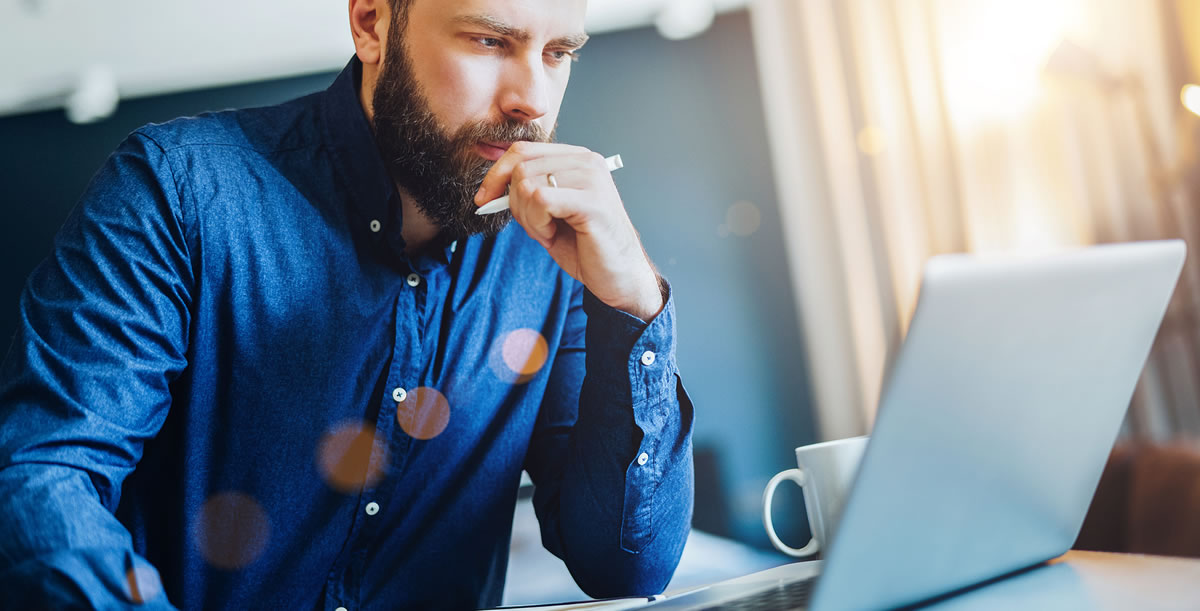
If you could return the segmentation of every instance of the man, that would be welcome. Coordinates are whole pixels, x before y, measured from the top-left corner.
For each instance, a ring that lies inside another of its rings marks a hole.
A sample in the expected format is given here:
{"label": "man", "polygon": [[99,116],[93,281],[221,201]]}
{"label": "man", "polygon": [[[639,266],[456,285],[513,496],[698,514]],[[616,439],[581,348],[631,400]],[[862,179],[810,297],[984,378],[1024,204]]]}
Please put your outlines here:
{"label": "man", "polygon": [[[474,608],[500,604],[519,473],[529,471],[544,545],[563,560],[583,590],[594,596],[649,594],[664,589],[683,549],[692,510],[691,405],[677,380],[671,293],[649,262],[599,154],[550,141],[574,56],[584,41],[585,0],[350,0],[350,19],[357,55],[329,90],[276,107],[214,114],[141,128],[129,137],[100,170],[22,295],[20,330],[0,373],[0,585],[6,607]],[[473,212],[509,189],[513,222]]]}

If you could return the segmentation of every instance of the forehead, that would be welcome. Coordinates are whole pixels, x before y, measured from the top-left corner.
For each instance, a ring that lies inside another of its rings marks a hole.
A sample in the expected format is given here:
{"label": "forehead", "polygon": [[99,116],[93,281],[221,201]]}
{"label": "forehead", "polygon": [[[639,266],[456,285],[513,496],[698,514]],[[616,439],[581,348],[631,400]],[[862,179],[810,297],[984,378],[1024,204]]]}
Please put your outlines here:
{"label": "forehead", "polygon": [[532,37],[546,40],[569,36],[583,36],[587,0],[413,0],[409,10],[409,23],[452,25],[471,23],[492,22],[523,31]]}

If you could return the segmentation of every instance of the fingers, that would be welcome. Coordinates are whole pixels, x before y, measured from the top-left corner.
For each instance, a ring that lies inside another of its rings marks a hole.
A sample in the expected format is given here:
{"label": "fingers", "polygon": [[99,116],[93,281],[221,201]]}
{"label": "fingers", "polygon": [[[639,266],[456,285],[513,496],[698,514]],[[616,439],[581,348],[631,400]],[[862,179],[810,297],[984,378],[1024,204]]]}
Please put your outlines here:
{"label": "fingers", "polygon": [[558,229],[557,218],[567,221],[572,214],[576,214],[582,203],[582,191],[562,186],[564,181],[575,176],[563,176],[557,188],[551,186],[544,175],[517,181],[509,190],[509,203],[512,216],[535,239],[541,241],[551,241]]}
{"label": "fingers", "polygon": [[550,186],[544,175],[528,178],[516,182],[510,190],[510,208],[515,220],[536,240],[546,245],[553,240],[558,229],[560,220],[572,225],[580,223],[579,217],[586,215],[587,191],[577,188],[569,188],[563,185],[577,183],[587,175],[577,170],[566,170],[560,175],[558,188]]}
{"label": "fingers", "polygon": [[514,143],[502,157],[496,161],[485,177],[475,198],[476,205],[481,205],[504,194],[505,190],[512,181],[512,173],[522,163],[553,155],[591,153],[586,148],[556,143],[543,143],[522,141]]}
{"label": "fingers", "polygon": [[[509,190],[511,210],[516,220],[536,237],[550,239],[555,226],[553,219],[561,219],[573,225],[584,224],[590,208],[603,200],[593,197],[582,198],[560,192],[565,190],[586,191],[595,194],[600,180],[612,181],[602,158],[592,152],[563,155],[548,156],[520,162],[512,171]],[[555,176],[555,184],[550,184],[549,175]]]}
{"label": "fingers", "polygon": [[510,185],[515,185],[524,180],[539,180],[548,184],[547,176],[553,174],[560,187],[581,189],[593,187],[597,177],[608,176],[607,166],[603,166],[603,159],[594,153],[586,152],[542,157],[524,161],[516,165],[511,172]]}

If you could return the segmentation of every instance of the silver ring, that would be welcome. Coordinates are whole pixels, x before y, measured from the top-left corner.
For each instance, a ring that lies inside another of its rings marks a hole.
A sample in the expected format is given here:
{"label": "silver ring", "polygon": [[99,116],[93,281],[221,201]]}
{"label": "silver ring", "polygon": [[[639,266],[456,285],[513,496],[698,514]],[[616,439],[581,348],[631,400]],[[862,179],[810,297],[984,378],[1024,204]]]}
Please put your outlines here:
{"label": "silver ring", "polygon": [[554,188],[558,188],[558,184],[557,181],[552,173],[547,174],[547,180],[549,185]]}

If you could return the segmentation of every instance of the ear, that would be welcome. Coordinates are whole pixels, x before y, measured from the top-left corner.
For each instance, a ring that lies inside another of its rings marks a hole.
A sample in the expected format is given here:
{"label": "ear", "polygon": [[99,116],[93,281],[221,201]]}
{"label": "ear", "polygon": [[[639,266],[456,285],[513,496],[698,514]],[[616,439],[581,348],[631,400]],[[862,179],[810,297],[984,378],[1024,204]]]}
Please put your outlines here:
{"label": "ear", "polygon": [[389,0],[349,0],[349,15],[352,34],[358,58],[364,65],[373,66],[379,63],[383,55],[383,46],[387,32],[387,27],[390,22],[390,7]]}

